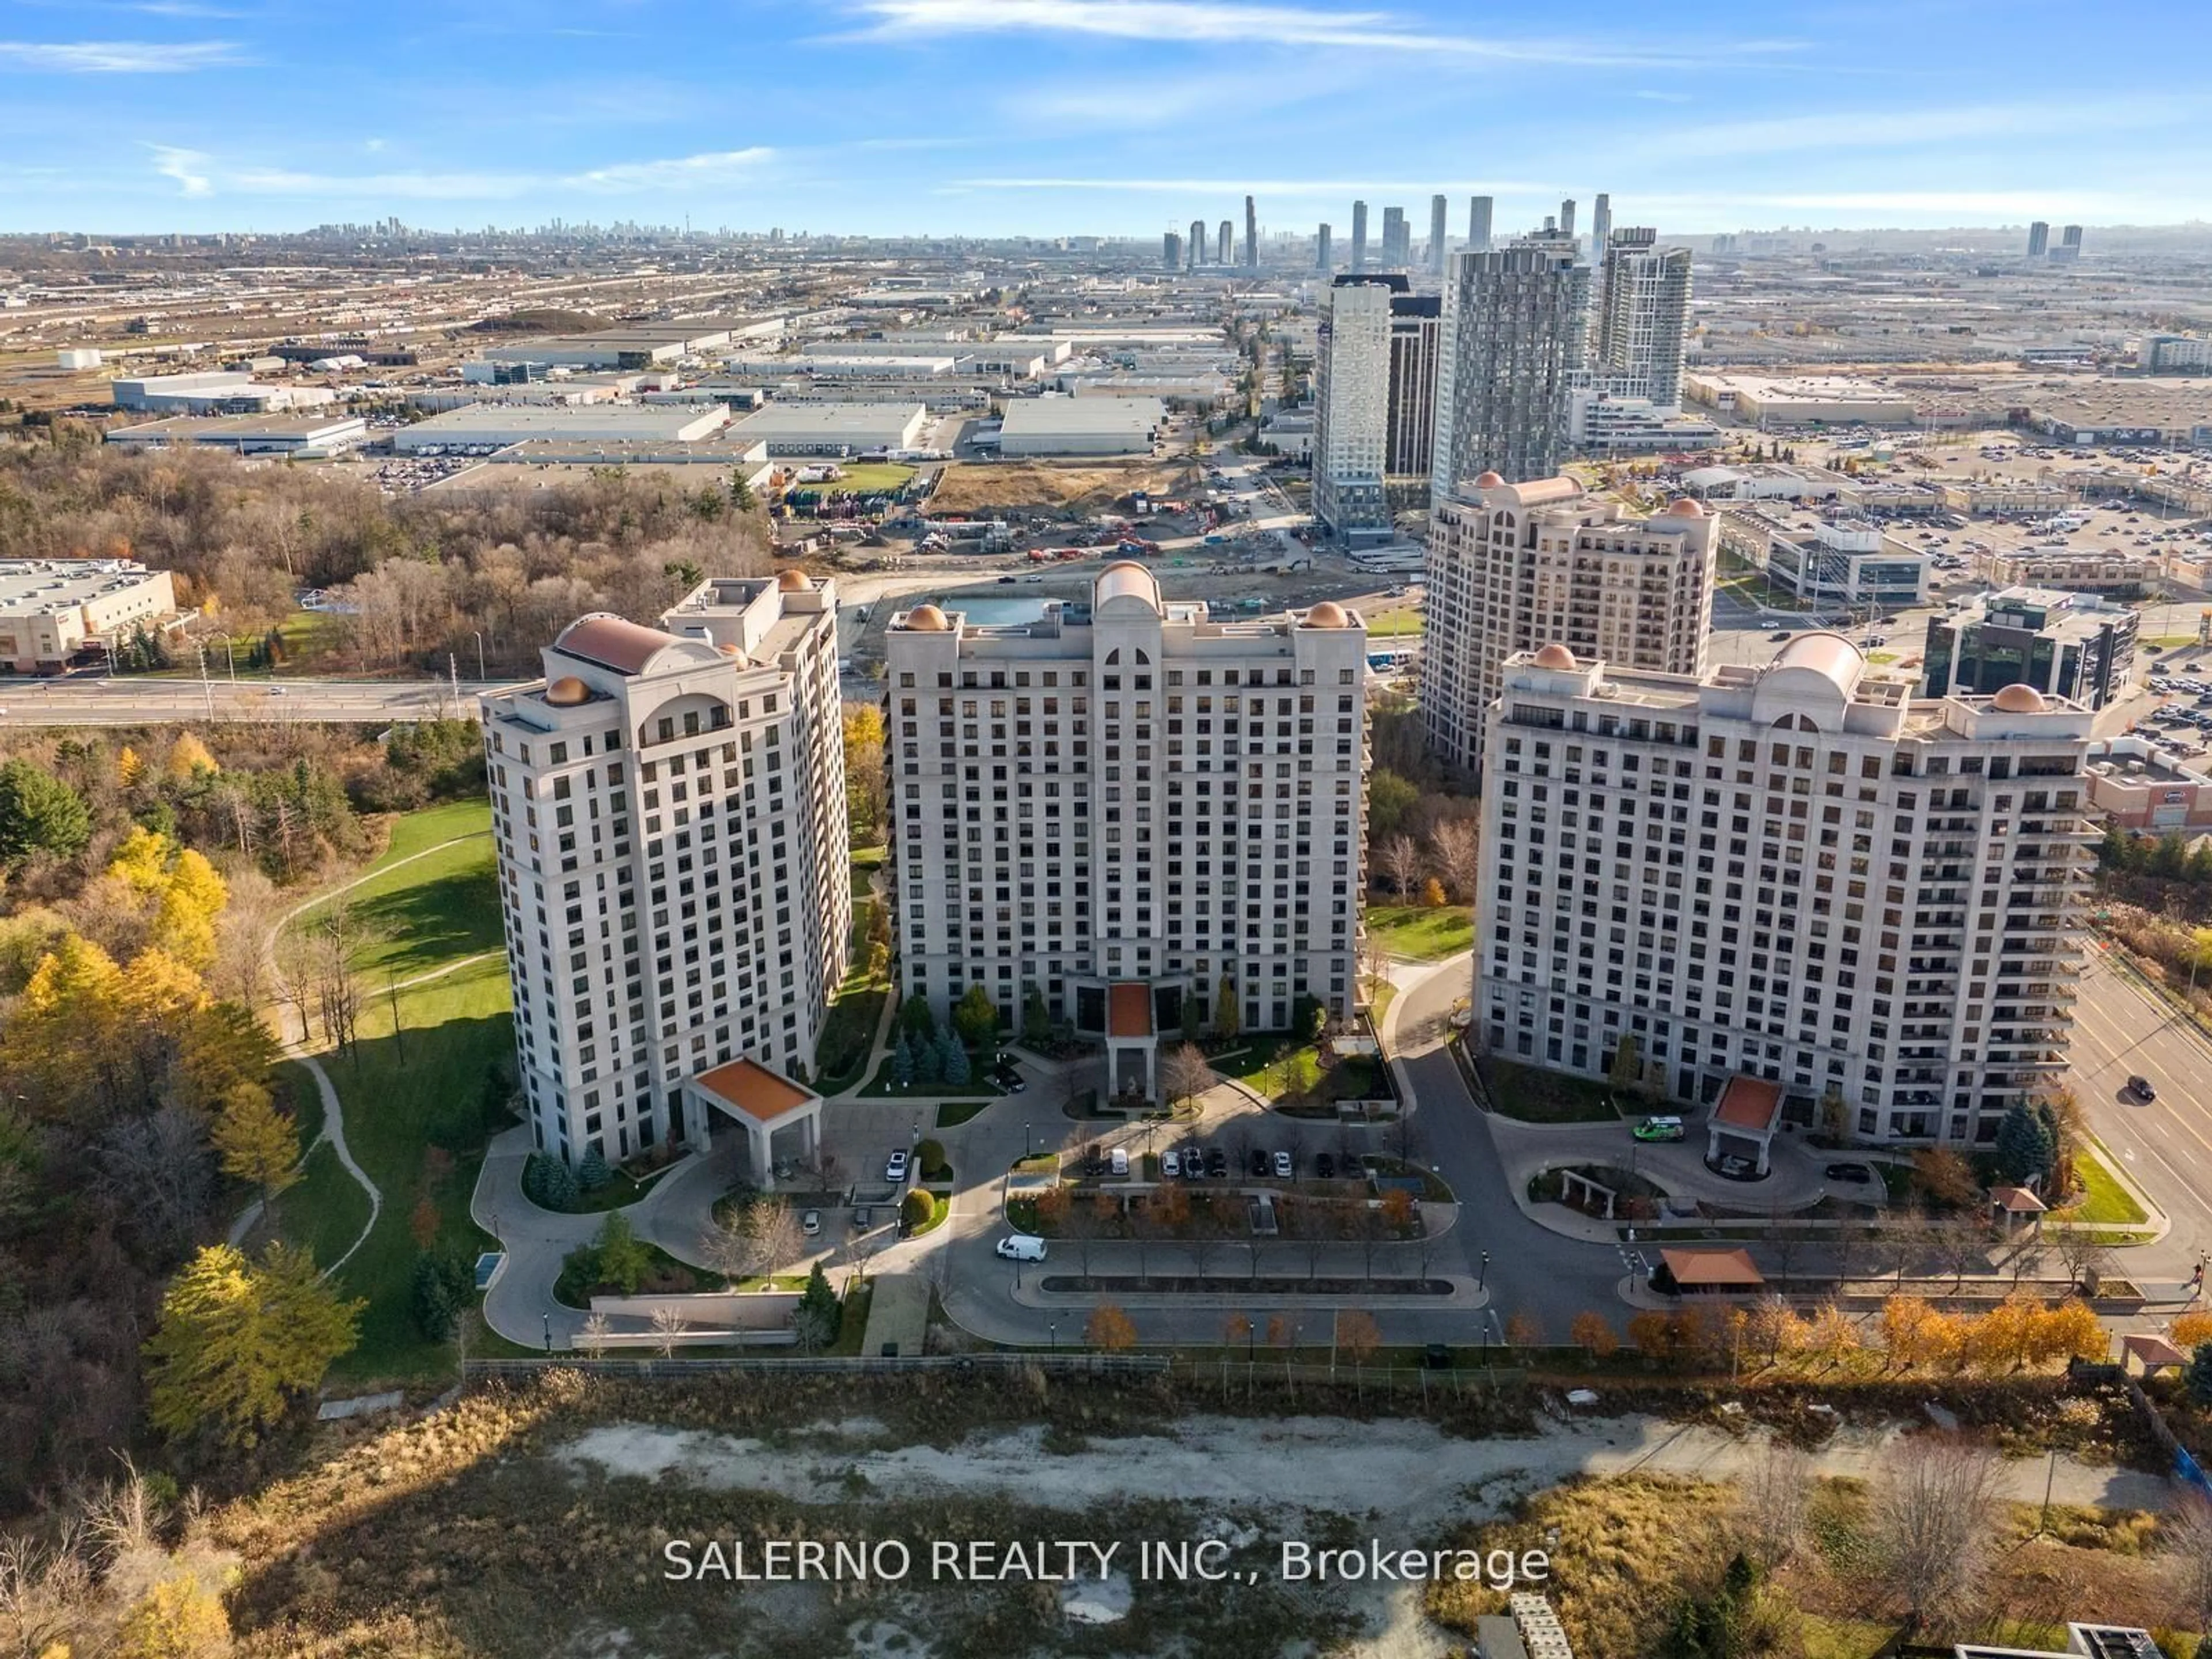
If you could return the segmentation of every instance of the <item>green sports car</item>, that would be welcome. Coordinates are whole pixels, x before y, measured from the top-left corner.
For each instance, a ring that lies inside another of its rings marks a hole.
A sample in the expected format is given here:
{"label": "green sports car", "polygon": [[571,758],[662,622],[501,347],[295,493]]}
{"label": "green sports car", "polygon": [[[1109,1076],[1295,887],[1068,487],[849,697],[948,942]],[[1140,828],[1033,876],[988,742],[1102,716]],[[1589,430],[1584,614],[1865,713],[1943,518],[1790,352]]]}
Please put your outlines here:
{"label": "green sports car", "polygon": [[1680,1141],[1685,1138],[1686,1131],[1682,1119],[1677,1115],[1656,1115],[1646,1118],[1634,1127],[1632,1133],[1635,1139],[1643,1141]]}

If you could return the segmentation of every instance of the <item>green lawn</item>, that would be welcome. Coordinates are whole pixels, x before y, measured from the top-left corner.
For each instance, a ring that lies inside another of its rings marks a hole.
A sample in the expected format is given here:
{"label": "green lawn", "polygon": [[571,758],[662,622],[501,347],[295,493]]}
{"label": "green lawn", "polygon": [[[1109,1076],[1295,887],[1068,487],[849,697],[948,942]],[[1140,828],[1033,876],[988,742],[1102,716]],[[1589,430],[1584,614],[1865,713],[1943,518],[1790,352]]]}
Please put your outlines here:
{"label": "green lawn", "polygon": [[2101,1225],[2133,1226],[2148,1221],[2147,1213],[2115,1177],[2103,1158],[2101,1147],[2084,1146],[2075,1156],[2075,1172],[2084,1188],[2084,1196],[2075,1205],[2057,1212],[2057,1219]]}
{"label": "green lawn", "polygon": [[803,492],[866,494],[893,491],[902,488],[915,476],[916,467],[895,463],[836,463],[844,476],[836,480],[815,483],[793,483],[790,493]]}
{"label": "green lawn", "polygon": [[1479,1063],[1500,1115],[1525,1121],[1554,1123],[1620,1121],[1621,1115],[1611,1103],[1611,1091],[1606,1085],[1563,1073],[1548,1072],[1493,1056],[1483,1058]]}
{"label": "green lawn", "polygon": [[[333,1368],[333,1379],[347,1385],[428,1378],[452,1366],[451,1350],[421,1340],[409,1309],[416,1250],[410,1222],[424,1197],[438,1217],[440,1238],[472,1254],[496,1244],[469,1219],[468,1203],[483,1154],[477,1110],[489,1066],[513,1067],[509,981],[500,951],[501,932],[488,805],[466,801],[405,815],[394,823],[388,849],[350,899],[380,931],[356,955],[365,989],[355,1054],[321,1057],[344,1106],[348,1146],[384,1196],[378,1224],[337,1277],[345,1293],[367,1299],[358,1347]],[[287,1234],[313,1244],[324,1261],[343,1252],[366,1218],[367,1197],[325,1150],[308,1160],[306,1179],[277,1207]],[[396,995],[385,994],[387,984],[465,961],[467,965]],[[432,1130],[440,1124],[459,1152],[435,1151]],[[505,1352],[506,1346],[480,1333],[475,1352]],[[399,861],[433,847],[439,849],[404,866]]]}
{"label": "green lawn", "polygon": [[1419,611],[1402,610],[1384,613],[1369,620],[1367,629],[1369,639],[1394,639],[1421,636],[1425,631],[1424,616]]}
{"label": "green lawn", "polygon": [[1436,908],[1399,905],[1370,905],[1364,913],[1368,933],[1393,955],[1431,961],[1473,948],[1474,922],[1470,908],[1451,905]]}
{"label": "green lawn", "polygon": [[937,1109],[935,1122],[938,1128],[950,1128],[963,1123],[978,1115],[993,1103],[988,1097],[969,1100],[944,1102]]}

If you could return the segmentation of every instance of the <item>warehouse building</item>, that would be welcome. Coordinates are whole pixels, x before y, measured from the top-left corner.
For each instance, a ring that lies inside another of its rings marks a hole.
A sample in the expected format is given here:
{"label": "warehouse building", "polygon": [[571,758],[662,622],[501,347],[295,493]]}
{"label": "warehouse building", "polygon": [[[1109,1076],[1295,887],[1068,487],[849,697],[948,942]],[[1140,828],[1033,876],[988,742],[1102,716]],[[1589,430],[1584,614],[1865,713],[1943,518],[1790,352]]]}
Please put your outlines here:
{"label": "warehouse building", "polygon": [[163,414],[198,414],[268,412],[324,406],[337,401],[337,394],[328,387],[277,386],[256,381],[250,374],[228,371],[210,371],[169,375],[113,380],[111,383],[111,398],[115,408]]}
{"label": "warehouse building", "polygon": [[702,408],[619,405],[586,407],[484,404],[451,410],[395,431],[392,441],[395,453],[485,452],[532,440],[694,441],[720,433],[728,422],[728,410],[719,406]]}
{"label": "warehouse building", "polygon": [[1164,406],[1158,398],[1078,397],[1043,398],[1008,403],[1001,435],[1001,453],[1007,457],[1150,454],[1164,417]]}
{"label": "warehouse building", "polygon": [[177,614],[171,574],[122,560],[0,560],[0,665],[20,673],[61,673],[87,645],[125,638],[140,627],[158,625]]}
{"label": "warehouse building", "polygon": [[1754,375],[1692,374],[1684,379],[1687,398],[1759,428],[1857,424],[1911,427],[1917,423],[1917,408],[1910,399],[1869,381],[1836,376],[1771,378]]}
{"label": "warehouse building", "polygon": [[135,451],[175,447],[202,447],[225,450],[242,455],[277,455],[302,459],[327,459],[368,441],[367,421],[358,416],[242,415],[219,416],[178,416],[111,430],[105,441]]}
{"label": "warehouse building", "polygon": [[827,403],[789,404],[774,403],[738,422],[726,434],[732,441],[751,445],[765,443],[771,457],[841,457],[915,447],[927,421],[927,411],[921,403]]}

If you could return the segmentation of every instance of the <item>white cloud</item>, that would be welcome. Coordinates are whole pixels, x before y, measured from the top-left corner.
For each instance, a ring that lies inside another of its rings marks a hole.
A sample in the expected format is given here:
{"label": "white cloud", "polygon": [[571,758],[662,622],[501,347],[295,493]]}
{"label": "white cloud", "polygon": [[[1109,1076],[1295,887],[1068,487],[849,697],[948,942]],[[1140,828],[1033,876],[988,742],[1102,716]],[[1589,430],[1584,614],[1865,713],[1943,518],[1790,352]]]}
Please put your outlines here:
{"label": "white cloud", "polygon": [[1750,41],[1693,52],[1592,40],[1492,38],[1433,32],[1380,10],[1330,10],[1295,5],[1226,3],[1226,0],[857,0],[856,10],[874,21],[863,33],[875,40],[1009,33],[1071,34],[1085,37],[1204,46],[1237,44],[1408,52],[1488,60],[1644,67],[1687,67],[1794,49],[1788,42]]}
{"label": "white cloud", "polygon": [[752,174],[777,154],[771,147],[756,146],[737,150],[702,153],[684,157],[616,164],[568,176],[562,183],[593,190],[654,191],[733,183]]}
{"label": "white cloud", "polygon": [[153,144],[156,173],[179,183],[182,195],[190,198],[204,198],[213,194],[210,181],[204,169],[208,158],[204,153],[183,148]]}
{"label": "white cloud", "polygon": [[[1795,116],[1719,124],[1682,130],[1658,140],[1665,153],[1676,156],[1722,157],[1804,149],[1902,148],[1976,138],[2048,134],[2051,130],[2050,105],[2036,103],[1915,110],[1838,110]],[[2068,105],[2064,126],[2069,132],[2148,128],[2202,118],[2204,101],[2148,96],[2117,103]]]}
{"label": "white cloud", "polygon": [[123,41],[52,43],[0,40],[0,71],[11,67],[67,74],[122,74],[176,73],[238,65],[246,62],[230,42],[205,42],[173,44]]}

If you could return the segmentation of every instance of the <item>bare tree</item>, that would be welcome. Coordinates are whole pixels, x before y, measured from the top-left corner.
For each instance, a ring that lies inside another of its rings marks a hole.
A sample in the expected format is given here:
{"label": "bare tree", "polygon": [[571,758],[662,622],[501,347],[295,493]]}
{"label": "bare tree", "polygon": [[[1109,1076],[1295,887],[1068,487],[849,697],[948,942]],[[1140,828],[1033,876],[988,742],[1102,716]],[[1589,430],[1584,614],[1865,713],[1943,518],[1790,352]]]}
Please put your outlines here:
{"label": "bare tree", "polygon": [[1928,1228],[1927,1241],[1940,1267],[1954,1275],[1954,1291],[1961,1287],[1965,1273],[1976,1264],[1985,1264],[1989,1243],[1988,1230],[1977,1219],[1968,1215],[1956,1214],[1936,1218]]}
{"label": "bare tree", "polygon": [[1194,1043],[1185,1042],[1170,1049],[1160,1066],[1162,1090],[1170,1104],[1188,1104],[1212,1088],[1218,1079],[1201,1050]]}
{"label": "bare tree", "polygon": [[1401,833],[1386,838],[1376,850],[1374,861],[1376,867],[1390,878],[1394,891],[1401,902],[1408,902],[1415,873],[1420,860],[1419,851],[1411,838]]}
{"label": "bare tree", "polygon": [[611,1321],[604,1312],[595,1311],[586,1316],[579,1330],[576,1346],[591,1357],[596,1358],[604,1354],[608,1346],[607,1340],[611,1333]]}
{"label": "bare tree", "polygon": [[754,1272],[764,1275],[772,1274],[797,1255],[802,1243],[797,1218],[787,1204],[781,1200],[770,1199],[755,1201],[745,1212],[745,1225],[753,1248]]}
{"label": "bare tree", "polygon": [[1739,1486],[1735,1524],[1747,1555],[1771,1572],[1784,1565],[1798,1547],[1813,1481],[1812,1460],[1804,1450],[1778,1439],[1769,1441]]}
{"label": "bare tree", "polygon": [[1472,902],[1480,870],[1480,845],[1476,823],[1471,817],[1445,819],[1436,824],[1429,838],[1429,853],[1446,886],[1462,902]]}
{"label": "bare tree", "polygon": [[1871,1513],[1872,1530],[1885,1560],[1887,1580],[1905,1601],[1915,1632],[1954,1630],[1970,1620],[1987,1565],[1998,1474],[1997,1461],[1982,1447],[1948,1437],[1919,1448],[1917,1455],[1895,1458],[1875,1494]]}
{"label": "bare tree", "polygon": [[738,1208],[726,1217],[712,1217],[701,1236],[697,1246],[702,1262],[711,1271],[732,1282],[752,1276],[757,1264],[754,1242],[747,1224],[747,1206]]}
{"label": "bare tree", "polygon": [[1224,1240],[1218,1218],[1210,1205],[1204,1215],[1194,1215],[1192,1227],[1185,1241],[1195,1276],[1202,1282],[1206,1279],[1210,1265],[1218,1260]]}
{"label": "bare tree", "polygon": [[304,932],[289,928],[280,931],[270,947],[270,970],[277,996],[297,1010],[301,1028],[300,1042],[304,1045],[311,1040],[310,1013],[319,1002],[321,954],[317,940]]}
{"label": "bare tree", "polygon": [[801,1305],[794,1310],[790,1321],[795,1344],[804,1354],[811,1355],[818,1353],[832,1340],[832,1314],[827,1310]]}
{"label": "bare tree", "polygon": [[2098,1239],[2093,1230],[2081,1227],[2062,1227],[2056,1231],[2052,1248],[2067,1271],[2071,1288],[2088,1296],[2095,1294],[2104,1274],[2109,1270],[2112,1260],[2110,1249]]}
{"label": "bare tree", "polygon": [[688,1333],[688,1326],[682,1314],[672,1307],[664,1305],[655,1309],[650,1322],[656,1349],[664,1358],[672,1358],[682,1337]]}
{"label": "bare tree", "polygon": [[2167,1580],[2181,1622],[2198,1630],[2212,1630],[2212,1503],[2195,1495],[2188,1496],[2161,1528]]}

